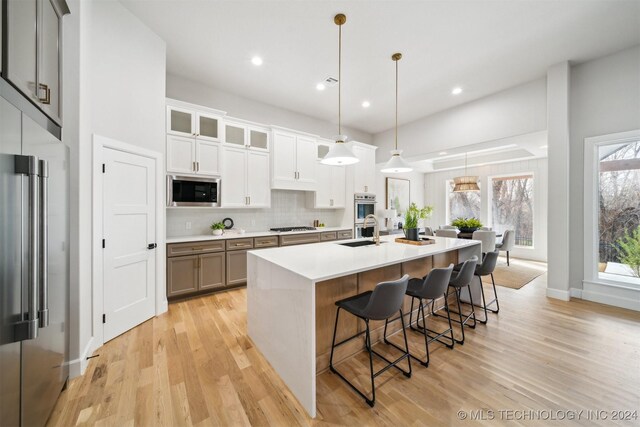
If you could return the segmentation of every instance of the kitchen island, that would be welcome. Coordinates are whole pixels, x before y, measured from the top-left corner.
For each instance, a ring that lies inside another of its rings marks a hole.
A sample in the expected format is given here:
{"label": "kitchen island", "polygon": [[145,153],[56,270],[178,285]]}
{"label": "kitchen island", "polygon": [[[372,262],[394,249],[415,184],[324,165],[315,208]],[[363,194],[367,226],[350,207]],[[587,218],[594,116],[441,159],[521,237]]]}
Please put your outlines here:
{"label": "kitchen island", "polygon": [[[328,368],[336,309],[335,301],[373,289],[378,282],[398,279],[405,274],[415,277],[423,277],[433,268],[443,267],[463,261],[475,255],[480,258],[480,241],[436,237],[434,244],[419,246],[394,242],[397,236],[383,236],[379,246],[348,247],[343,244],[354,240],[248,251],[248,264],[247,293],[248,333],[256,346],[281,377],[311,417],[316,417],[316,375]],[[354,316],[342,316],[338,325],[337,341],[364,328]],[[353,340],[350,344],[342,346],[334,355],[334,361],[338,362],[354,355],[364,348],[364,340]],[[381,339],[384,322],[371,322],[373,343]],[[401,324],[397,321],[389,324],[391,332],[398,330]],[[405,301],[404,314],[409,315],[408,297]]]}

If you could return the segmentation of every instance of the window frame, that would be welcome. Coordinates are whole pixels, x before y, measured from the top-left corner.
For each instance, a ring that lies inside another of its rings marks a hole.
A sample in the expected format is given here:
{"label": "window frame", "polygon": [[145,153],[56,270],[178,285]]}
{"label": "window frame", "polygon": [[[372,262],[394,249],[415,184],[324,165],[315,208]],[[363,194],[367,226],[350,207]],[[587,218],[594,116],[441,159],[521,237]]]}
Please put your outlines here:
{"label": "window frame", "polygon": [[599,165],[599,147],[610,145],[634,143],[640,141],[640,130],[631,131],[586,138],[584,140],[584,203],[583,207],[584,217],[584,226],[583,233],[584,237],[583,282],[600,284],[609,286],[636,290],[640,289],[640,279],[628,277],[608,275],[603,277],[598,270],[599,256],[599,207],[598,203],[600,186]]}
{"label": "window frame", "polygon": [[493,179],[507,178],[526,175],[530,175],[532,178],[532,189],[534,202],[532,205],[532,246],[514,245],[515,248],[527,250],[535,250],[536,238],[535,239],[537,226],[535,220],[536,210],[535,201],[537,196],[536,191],[536,173],[532,171],[522,171],[520,172],[515,172],[499,174],[487,176],[487,217],[489,226],[493,228],[493,212],[492,208],[493,204]]}

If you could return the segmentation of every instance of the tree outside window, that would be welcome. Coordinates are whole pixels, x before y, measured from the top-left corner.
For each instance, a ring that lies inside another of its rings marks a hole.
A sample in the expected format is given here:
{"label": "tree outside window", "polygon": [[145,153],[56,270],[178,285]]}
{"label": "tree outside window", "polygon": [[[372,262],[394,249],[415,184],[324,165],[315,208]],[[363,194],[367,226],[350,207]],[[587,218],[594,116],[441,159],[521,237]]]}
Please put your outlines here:
{"label": "tree outside window", "polygon": [[533,247],[533,201],[534,191],[533,186],[534,182],[533,175],[529,174],[517,175],[519,176],[497,177],[491,178],[491,212],[492,228],[499,234],[503,233],[507,230],[515,230],[515,242],[516,246]]}
{"label": "tree outside window", "polygon": [[640,142],[606,145],[599,147],[599,192],[598,196],[599,208],[598,228],[599,238],[599,271],[618,275],[632,276],[636,274],[632,266],[625,264],[625,258],[621,245],[628,237],[632,238],[635,230],[640,226]]}
{"label": "tree outside window", "polygon": [[449,223],[457,218],[470,218],[474,217],[480,219],[481,203],[480,192],[453,192],[454,184],[453,180],[447,180],[447,204],[448,202]]}

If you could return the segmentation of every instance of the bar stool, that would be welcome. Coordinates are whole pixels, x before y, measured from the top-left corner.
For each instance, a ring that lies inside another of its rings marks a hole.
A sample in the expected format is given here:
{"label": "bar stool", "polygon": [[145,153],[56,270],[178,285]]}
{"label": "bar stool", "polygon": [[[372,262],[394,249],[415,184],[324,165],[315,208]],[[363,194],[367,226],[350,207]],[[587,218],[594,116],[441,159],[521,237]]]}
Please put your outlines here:
{"label": "bar stool", "polygon": [[[449,267],[433,269],[422,279],[414,278],[410,279],[407,288],[406,295],[411,296],[411,308],[409,322],[409,327],[414,331],[423,335],[425,344],[426,358],[424,361],[416,357],[412,353],[411,357],[426,367],[428,367],[430,358],[429,349],[429,343],[437,341],[452,349],[455,343],[453,335],[453,331],[447,299],[447,290],[454,267],[452,263]],[[444,296],[449,328],[440,332],[426,328],[426,318],[425,320],[424,307],[430,303],[424,300],[433,302],[438,298]],[[417,298],[418,302],[418,310],[415,328],[412,321],[414,302]],[[385,342],[395,347],[399,350],[403,351],[403,349],[390,342],[387,341],[385,332]],[[450,342],[441,341],[441,338],[448,338]],[[420,316],[422,319],[422,326],[419,325]],[[445,335],[450,332],[449,338]]]}
{"label": "bar stool", "polygon": [[[460,340],[454,339],[457,344],[464,345],[465,337],[464,329],[465,325],[473,329],[475,328],[477,324],[471,290],[469,288],[474,276],[476,266],[478,258],[474,256],[463,263],[456,277],[452,277],[449,282],[449,292],[447,298],[451,293],[450,291],[452,288],[455,293],[458,311],[452,311],[450,312],[459,315],[459,320],[455,319],[451,319],[452,321],[460,324],[462,337]],[[469,291],[471,312],[467,314],[463,314],[461,309],[460,296],[461,290],[466,287]],[[439,317],[445,317],[435,312],[434,313],[433,305],[432,303],[432,314]],[[474,320],[472,324],[466,325],[470,320]]]}
{"label": "bar stool", "polygon": [[[375,403],[375,385],[374,378],[393,367],[398,368],[406,377],[411,378],[411,366],[408,345],[402,311],[403,299],[408,285],[409,275],[404,275],[400,280],[378,283],[373,291],[369,291],[335,302],[338,307],[336,315],[330,359],[330,370],[342,379],[372,407]],[[372,394],[371,400],[339,372],[335,368],[333,364],[334,349],[339,346],[357,337],[365,333],[365,346],[369,354],[369,359]],[[371,342],[369,320],[385,320],[385,336],[389,319],[399,311],[406,349],[401,349],[404,354],[394,361],[390,360],[373,350]],[[336,344],[335,341],[339,315],[341,309],[365,321],[366,329]],[[377,372],[373,371],[373,354],[387,362],[386,366]],[[396,365],[404,359],[408,360],[409,370],[405,371]]]}
{"label": "bar stool", "polygon": [[[496,267],[499,254],[499,250],[495,249],[493,252],[489,252],[485,255],[481,264],[477,264],[475,270],[474,275],[479,278],[482,298],[482,306],[485,315],[483,320],[478,320],[481,324],[486,324],[488,320],[487,310],[495,313],[499,313],[499,305],[495,282],[493,274]],[[488,303],[486,302],[482,279],[482,276],[486,276],[491,275],[492,284],[494,293],[494,299]],[[458,264],[454,269],[455,272],[461,269],[462,264]],[[488,307],[495,303],[496,305],[496,309],[491,309]]]}

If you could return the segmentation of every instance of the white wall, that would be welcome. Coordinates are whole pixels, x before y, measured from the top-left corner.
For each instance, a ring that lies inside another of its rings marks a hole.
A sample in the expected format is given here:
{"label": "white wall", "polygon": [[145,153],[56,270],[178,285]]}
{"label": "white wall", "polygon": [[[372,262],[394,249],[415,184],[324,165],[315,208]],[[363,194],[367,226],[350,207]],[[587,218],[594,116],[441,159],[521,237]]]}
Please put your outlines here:
{"label": "white wall", "polygon": [[65,142],[71,147],[71,209],[72,233],[71,237],[70,354],[72,376],[79,375],[86,365],[86,357],[95,347],[93,322],[95,315],[92,308],[92,272],[91,268],[92,242],[92,134],[97,134],[163,153],[165,149],[164,129],[165,81],[165,43],[118,2],[108,1],[84,0],[71,2],[72,14],[65,23],[65,39],[77,37],[81,43],[71,40],[69,49],[64,52],[65,113],[72,112],[69,121],[65,115],[64,128]]}
{"label": "white wall", "polygon": [[[584,241],[583,237],[584,215],[583,204],[584,182],[584,138],[640,129],[640,45],[629,49],[573,67],[570,76],[570,174],[569,178],[570,190],[569,202],[570,208],[569,243],[570,251],[570,269],[569,282],[571,288],[579,290],[583,289],[584,267]],[[617,289],[609,288],[605,292],[612,294],[616,293]]]}
{"label": "white wall", "polygon": [[[512,174],[533,173],[534,177],[534,194],[533,198],[534,212],[534,248],[517,248],[510,254],[516,257],[543,261],[547,261],[547,193],[548,189],[547,176],[547,159],[542,158],[532,160],[495,164],[468,168],[468,175],[479,175],[481,192],[481,209],[480,220],[485,224],[490,224],[489,210],[490,192],[489,177]],[[434,214],[427,224],[435,228],[449,223],[446,212],[447,206],[446,181],[460,175],[462,170],[453,170],[424,174],[424,203],[434,207]]]}
{"label": "white wall", "polygon": [[[331,139],[337,134],[337,124],[308,116],[261,102],[241,97],[179,76],[167,74],[167,97],[225,111],[229,116],[257,122],[266,125],[275,125],[310,133]],[[342,129],[351,140],[355,140],[365,143],[372,143],[372,134],[346,127]]]}
{"label": "white wall", "polygon": [[[546,83],[544,78],[500,92],[432,115],[402,126],[398,129],[399,148],[403,149],[405,158],[467,145],[546,130]],[[374,144],[378,146],[377,155],[377,162],[387,161],[393,142],[393,129],[374,135]]]}

